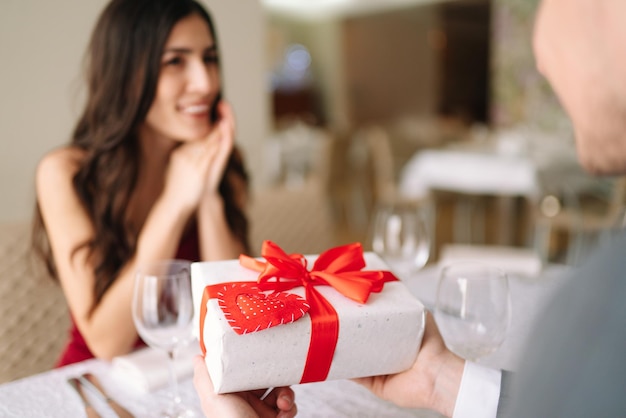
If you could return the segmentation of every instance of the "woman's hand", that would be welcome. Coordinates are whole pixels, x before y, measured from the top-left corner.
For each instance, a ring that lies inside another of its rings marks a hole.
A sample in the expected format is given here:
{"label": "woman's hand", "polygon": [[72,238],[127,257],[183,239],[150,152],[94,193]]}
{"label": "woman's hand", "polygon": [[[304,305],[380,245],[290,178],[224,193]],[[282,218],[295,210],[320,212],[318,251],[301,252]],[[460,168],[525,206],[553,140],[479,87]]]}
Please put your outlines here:
{"label": "woman's hand", "polygon": [[202,355],[194,357],[194,377],[193,382],[200,399],[203,412],[207,417],[234,418],[267,418],[271,417],[284,418],[293,418],[297,412],[297,408],[294,402],[294,392],[288,387],[275,388],[263,400],[259,399],[265,391],[248,391],[229,394],[216,394]]}
{"label": "woman's hand", "polygon": [[233,149],[235,134],[235,123],[234,114],[230,105],[226,102],[222,100],[217,104],[218,116],[217,128],[220,132],[221,141],[217,143],[217,149],[214,161],[209,170],[206,186],[208,192],[217,193],[218,187],[222,178],[230,155]]}
{"label": "woman's hand", "polygon": [[235,124],[231,106],[222,101],[217,104],[219,117],[217,121],[206,138],[199,140],[184,143],[174,149],[170,157],[166,179],[166,190],[176,194],[177,198],[186,208],[195,209],[204,194],[217,194],[219,184],[221,180],[230,154],[234,146]]}

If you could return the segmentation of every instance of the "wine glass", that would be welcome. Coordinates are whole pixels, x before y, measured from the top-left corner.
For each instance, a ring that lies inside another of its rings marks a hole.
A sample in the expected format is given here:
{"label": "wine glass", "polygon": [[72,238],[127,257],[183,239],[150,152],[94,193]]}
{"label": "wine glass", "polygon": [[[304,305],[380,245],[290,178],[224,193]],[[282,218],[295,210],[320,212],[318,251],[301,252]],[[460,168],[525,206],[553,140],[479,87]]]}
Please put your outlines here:
{"label": "wine glass", "polygon": [[374,218],[372,237],[372,248],[379,256],[385,260],[394,274],[401,278],[407,278],[420,269],[427,263],[430,253],[430,235],[428,225],[429,214],[428,207],[417,202],[406,201],[383,204],[377,207]]}
{"label": "wine glass", "polygon": [[469,261],[450,264],[442,269],[438,282],[434,315],[443,338],[449,349],[464,358],[475,361],[496,351],[504,341],[511,320],[511,302],[507,275],[500,269],[482,263]]}
{"label": "wine glass", "polygon": [[132,305],[132,316],[139,335],[150,347],[165,351],[168,356],[168,365],[170,376],[170,384],[171,396],[169,403],[161,413],[161,417],[196,417],[195,412],[182,404],[178,388],[178,384],[174,367],[175,350],[190,342],[192,335],[191,329],[192,325],[193,307],[190,272],[190,262],[182,260],[164,260],[148,263],[140,267],[136,274]]}

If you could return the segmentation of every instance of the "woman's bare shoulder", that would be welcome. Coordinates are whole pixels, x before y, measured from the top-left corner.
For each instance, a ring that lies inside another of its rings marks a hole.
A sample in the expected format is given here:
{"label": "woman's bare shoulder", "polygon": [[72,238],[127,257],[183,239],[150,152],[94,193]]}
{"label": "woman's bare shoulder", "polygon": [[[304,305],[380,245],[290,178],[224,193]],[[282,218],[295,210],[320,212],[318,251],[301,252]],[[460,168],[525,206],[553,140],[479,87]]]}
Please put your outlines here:
{"label": "woman's bare shoulder", "polygon": [[72,168],[76,169],[85,157],[86,151],[76,147],[70,146],[66,146],[54,149],[45,154],[40,161],[38,167],[53,169],[65,169]]}
{"label": "woman's bare shoulder", "polygon": [[36,173],[36,186],[38,198],[42,198],[46,191],[54,191],[53,195],[61,196],[61,198],[68,197],[68,193],[73,194],[72,180],[85,156],[85,151],[75,147],[66,146],[50,151],[42,157],[37,166]]}
{"label": "woman's bare shoulder", "polygon": [[36,191],[37,199],[51,243],[57,246],[57,251],[62,251],[61,247],[68,250],[76,247],[77,243],[85,242],[90,239],[92,232],[91,222],[80,197],[74,186],[73,179],[82,161],[85,157],[85,151],[72,147],[63,147],[51,151],[42,157],[38,165],[36,175]]}
{"label": "woman's bare shoulder", "polygon": [[75,147],[66,146],[52,150],[42,157],[37,166],[37,183],[55,183],[63,179],[68,180],[72,178],[78,169],[85,156],[85,151]]}

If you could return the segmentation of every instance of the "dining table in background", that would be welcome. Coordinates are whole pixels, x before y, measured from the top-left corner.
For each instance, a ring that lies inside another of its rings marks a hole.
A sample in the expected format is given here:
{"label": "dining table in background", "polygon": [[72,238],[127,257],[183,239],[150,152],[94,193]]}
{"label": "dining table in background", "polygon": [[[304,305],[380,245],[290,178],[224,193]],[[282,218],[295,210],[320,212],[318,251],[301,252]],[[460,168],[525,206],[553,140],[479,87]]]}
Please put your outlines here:
{"label": "dining table in background", "polygon": [[[90,372],[98,377],[108,394],[137,417],[151,417],[150,413],[167,394],[167,387],[149,392],[142,392],[120,380],[112,371],[111,362],[93,359],[0,385],[0,417],[6,418],[77,417],[86,416],[84,407],[78,395],[67,382],[67,378]],[[299,411],[298,416],[306,418],[324,417],[395,418],[435,418],[440,416],[432,411],[403,409],[375,397],[364,388],[349,380],[338,380],[293,386]],[[505,341],[498,351],[480,360],[483,364],[494,367],[515,370],[536,316],[540,314],[542,306],[549,301],[551,296],[567,278],[567,267],[549,265],[536,277],[528,277],[510,273],[510,282],[513,314],[511,326]],[[421,270],[404,281],[411,292],[430,309],[434,304],[439,265],[432,265]],[[179,381],[183,402],[194,407],[200,412],[198,396],[194,389],[191,375]],[[106,410],[106,405],[94,404],[104,417],[115,417],[112,412]]]}
{"label": "dining table in background", "polygon": [[[484,243],[485,215],[481,202],[482,197],[491,196],[496,198],[497,209],[495,243],[502,245],[514,245],[515,220],[515,200],[521,198],[530,214],[532,219],[544,195],[566,190],[576,195],[599,187],[598,178],[591,176],[583,170],[579,163],[571,133],[565,132],[551,134],[522,126],[500,131],[488,131],[481,135],[475,135],[464,141],[457,141],[440,148],[417,151],[402,168],[398,181],[398,192],[401,197],[411,199],[421,199],[433,192],[450,192],[459,196],[458,203],[455,207],[454,234],[456,242],[472,243]],[[472,213],[478,210],[479,226],[475,231],[470,230]],[[534,226],[531,220],[528,227],[526,243],[530,245]]]}
{"label": "dining table in background", "polygon": [[[472,242],[478,235],[478,242],[483,242],[484,226],[479,227],[480,231],[469,232],[471,205],[477,202],[470,197],[489,196],[497,196],[498,211],[497,244],[510,244],[512,240],[512,198],[519,197],[525,198],[529,202],[534,202],[540,190],[537,168],[532,160],[523,155],[494,152],[484,149],[453,149],[435,149],[420,151],[411,158],[403,168],[399,182],[399,193],[403,198],[414,199],[422,199],[432,192],[437,191],[451,192],[467,198],[460,200],[455,209],[454,232],[456,242]],[[483,224],[484,212],[481,218]]]}
{"label": "dining table in background", "polygon": [[465,193],[482,194],[491,194],[507,196],[533,196],[538,192],[537,172],[533,161],[521,155],[509,155],[492,152],[482,152],[452,149],[433,149],[418,152],[404,167],[400,182],[400,192],[403,196],[411,198],[421,198],[431,189],[451,190]]}

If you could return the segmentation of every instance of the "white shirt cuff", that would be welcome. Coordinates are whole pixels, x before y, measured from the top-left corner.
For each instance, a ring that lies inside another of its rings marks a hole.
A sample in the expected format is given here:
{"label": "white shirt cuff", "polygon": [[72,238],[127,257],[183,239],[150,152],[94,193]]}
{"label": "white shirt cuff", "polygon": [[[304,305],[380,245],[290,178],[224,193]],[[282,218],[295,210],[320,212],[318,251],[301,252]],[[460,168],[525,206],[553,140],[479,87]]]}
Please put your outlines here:
{"label": "white shirt cuff", "polygon": [[466,360],[462,378],[452,418],[476,418],[474,417],[489,418],[496,417],[500,393],[502,371],[485,367]]}

